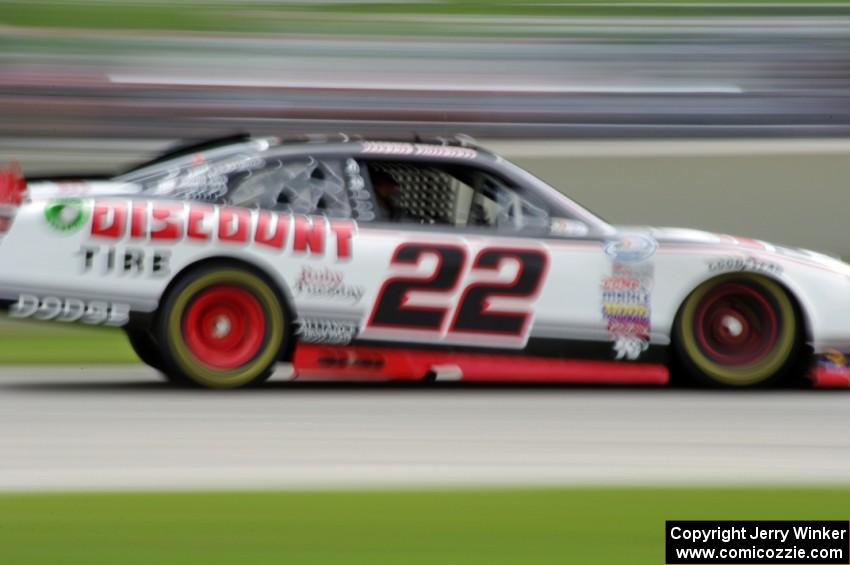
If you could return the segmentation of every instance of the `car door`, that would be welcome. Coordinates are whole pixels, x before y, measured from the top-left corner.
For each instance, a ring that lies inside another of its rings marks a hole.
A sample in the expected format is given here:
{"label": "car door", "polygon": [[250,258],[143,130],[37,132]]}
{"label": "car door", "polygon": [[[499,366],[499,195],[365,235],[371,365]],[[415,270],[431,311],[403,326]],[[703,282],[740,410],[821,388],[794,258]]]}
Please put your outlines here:
{"label": "car door", "polygon": [[532,191],[493,170],[467,164],[438,162],[371,159],[359,161],[359,168],[374,198],[374,220],[362,223],[360,236],[373,240],[385,265],[375,265],[376,289],[360,335],[362,339],[442,346],[503,348],[545,355],[611,358],[612,346],[603,309],[603,286],[611,274],[603,237],[555,209]]}

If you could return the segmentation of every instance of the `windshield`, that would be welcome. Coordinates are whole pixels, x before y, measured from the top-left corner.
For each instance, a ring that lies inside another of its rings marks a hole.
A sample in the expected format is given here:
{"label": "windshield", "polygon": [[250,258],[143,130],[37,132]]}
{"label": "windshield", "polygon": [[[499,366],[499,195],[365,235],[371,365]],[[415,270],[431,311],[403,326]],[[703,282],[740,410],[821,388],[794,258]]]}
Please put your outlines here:
{"label": "windshield", "polygon": [[604,220],[565,195],[547,183],[517,165],[502,158],[503,163],[515,179],[525,185],[537,187],[542,197],[546,199],[551,207],[553,215],[560,214],[566,219],[577,220],[585,223],[594,231],[602,233],[610,233],[617,232],[615,228]]}

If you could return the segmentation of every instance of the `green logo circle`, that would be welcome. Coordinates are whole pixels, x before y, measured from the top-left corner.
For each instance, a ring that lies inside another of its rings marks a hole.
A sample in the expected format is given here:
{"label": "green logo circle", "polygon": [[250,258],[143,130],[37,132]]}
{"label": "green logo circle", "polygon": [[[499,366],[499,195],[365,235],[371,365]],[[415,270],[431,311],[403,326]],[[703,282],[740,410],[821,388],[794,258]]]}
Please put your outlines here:
{"label": "green logo circle", "polygon": [[82,200],[74,198],[70,198],[51,201],[45,208],[45,217],[47,222],[50,226],[58,231],[67,232],[75,231],[82,227],[85,223],[89,216],[89,211]]}

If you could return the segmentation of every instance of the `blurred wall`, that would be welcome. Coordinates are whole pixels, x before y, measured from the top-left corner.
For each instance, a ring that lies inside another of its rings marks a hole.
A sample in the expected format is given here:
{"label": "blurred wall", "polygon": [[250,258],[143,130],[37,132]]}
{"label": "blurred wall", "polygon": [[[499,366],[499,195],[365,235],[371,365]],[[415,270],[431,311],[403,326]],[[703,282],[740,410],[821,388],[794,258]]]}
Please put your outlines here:
{"label": "blurred wall", "polygon": [[850,257],[850,141],[836,140],[752,141],[718,141],[685,141],[493,143],[487,145],[552,184],[612,223],[691,227],[764,239],[789,245],[805,247]]}

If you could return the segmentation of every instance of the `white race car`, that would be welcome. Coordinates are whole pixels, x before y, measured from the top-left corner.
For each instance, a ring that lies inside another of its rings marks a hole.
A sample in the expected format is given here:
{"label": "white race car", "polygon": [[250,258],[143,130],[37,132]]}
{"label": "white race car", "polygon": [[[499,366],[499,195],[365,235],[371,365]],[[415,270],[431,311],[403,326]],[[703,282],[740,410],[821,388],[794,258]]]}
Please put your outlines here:
{"label": "white race car", "polygon": [[818,386],[850,386],[850,265],[820,254],[747,239],[683,229],[613,227],[524,170],[464,139],[410,142],[317,138],[294,141],[247,137],[178,150],[121,175],[97,180],[24,180],[14,167],[4,173],[0,190],[0,296],[12,317],[123,327],[140,358],[175,382],[228,389],[263,382],[279,361],[292,363],[295,378],[554,382],[664,385],[672,379],[699,384],[745,387],[808,383]]}

